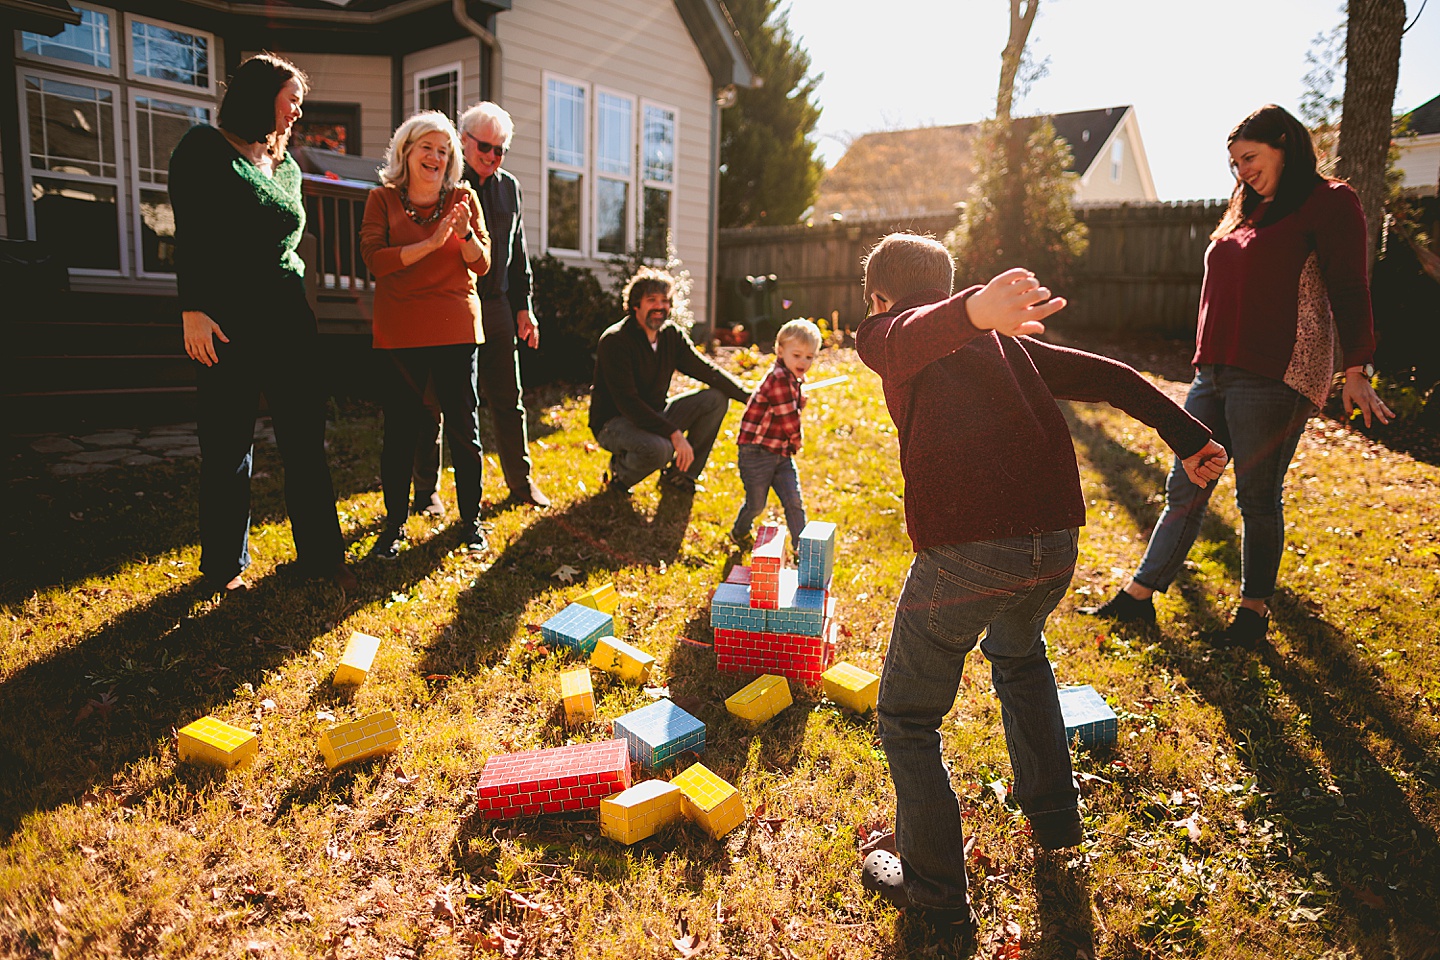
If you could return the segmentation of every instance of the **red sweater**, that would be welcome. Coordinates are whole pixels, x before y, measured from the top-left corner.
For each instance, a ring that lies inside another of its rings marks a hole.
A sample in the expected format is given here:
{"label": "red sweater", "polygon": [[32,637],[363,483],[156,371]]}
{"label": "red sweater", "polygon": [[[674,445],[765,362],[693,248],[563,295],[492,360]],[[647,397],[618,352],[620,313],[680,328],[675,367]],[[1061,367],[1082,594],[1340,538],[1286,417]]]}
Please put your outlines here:
{"label": "red sweater", "polygon": [[1257,228],[1248,222],[1209,245],[1206,255],[1194,364],[1227,364],[1284,382],[1319,406],[1324,406],[1336,368],[1363,365],[1372,359],[1375,345],[1367,271],[1365,219],[1354,191],[1342,181],[1321,181],[1297,210],[1273,223]]}
{"label": "red sweater", "polygon": [[480,304],[476,290],[476,277],[486,274],[490,261],[490,243],[479,201],[467,183],[450,190],[445,211],[464,201],[472,206],[472,225],[483,250],[481,258],[468,266],[463,257],[461,238],[452,235],[442,247],[406,267],[401,260],[401,247],[432,237],[439,222],[419,226],[403,209],[397,188],[383,186],[370,191],[360,232],[362,258],[376,280],[373,314],[373,344],[375,348],[390,349],[484,342]]}
{"label": "red sweater", "polygon": [[1056,400],[1105,401],[1154,428],[1181,458],[1197,453],[1211,437],[1207,429],[1127,365],[1097,355],[1048,344],[1028,337],[1009,338],[975,328],[968,319],[964,300],[980,288],[975,287],[947,298],[938,290],[902,298],[889,312],[867,318],[855,334],[860,358],[881,376],[887,405],[898,431],[907,529],[917,551],[946,544],[971,542],[1078,527],[1085,523],[1085,511],[1072,439]]}

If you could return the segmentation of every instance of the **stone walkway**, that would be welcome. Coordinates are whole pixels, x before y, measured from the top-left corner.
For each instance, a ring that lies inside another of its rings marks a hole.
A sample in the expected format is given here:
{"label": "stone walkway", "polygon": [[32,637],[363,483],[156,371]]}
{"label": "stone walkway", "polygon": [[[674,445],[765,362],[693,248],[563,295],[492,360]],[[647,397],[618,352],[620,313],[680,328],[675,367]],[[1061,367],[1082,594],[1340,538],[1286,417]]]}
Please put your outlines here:
{"label": "stone walkway", "polygon": [[[200,457],[200,451],[195,422],[144,428],[116,428],[81,436],[49,435],[34,439],[28,447],[44,460],[47,472],[53,476],[73,476],[125,467],[145,466],[170,460]],[[274,427],[268,417],[257,419],[254,436],[257,442],[274,443]]]}

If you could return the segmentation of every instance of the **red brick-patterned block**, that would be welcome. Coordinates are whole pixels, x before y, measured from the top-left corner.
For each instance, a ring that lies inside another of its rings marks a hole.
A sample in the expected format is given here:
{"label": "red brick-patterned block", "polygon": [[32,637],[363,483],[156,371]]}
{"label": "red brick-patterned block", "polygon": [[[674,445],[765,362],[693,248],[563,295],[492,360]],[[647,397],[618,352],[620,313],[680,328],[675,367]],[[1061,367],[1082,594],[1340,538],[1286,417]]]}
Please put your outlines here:
{"label": "red brick-patterned block", "polygon": [[777,609],[780,597],[780,572],[784,568],[785,554],[785,538],[781,527],[775,524],[764,524],[758,529],[752,551],[750,570],[751,607],[765,609]]}
{"label": "red brick-patterned block", "polygon": [[486,818],[508,818],[600,807],[601,799],[630,787],[631,779],[628,746],[622,738],[598,742],[491,756],[486,762],[477,791],[478,810]]}
{"label": "red brick-patterned block", "polygon": [[741,565],[736,565],[731,569],[724,582],[743,585],[751,585],[751,571],[749,566]]}
{"label": "red brick-patterned block", "polygon": [[834,663],[838,624],[829,620],[821,636],[778,634],[720,629],[715,630],[715,645],[718,669],[723,672],[734,672],[758,675],[777,674],[810,686],[820,686],[822,673]]}

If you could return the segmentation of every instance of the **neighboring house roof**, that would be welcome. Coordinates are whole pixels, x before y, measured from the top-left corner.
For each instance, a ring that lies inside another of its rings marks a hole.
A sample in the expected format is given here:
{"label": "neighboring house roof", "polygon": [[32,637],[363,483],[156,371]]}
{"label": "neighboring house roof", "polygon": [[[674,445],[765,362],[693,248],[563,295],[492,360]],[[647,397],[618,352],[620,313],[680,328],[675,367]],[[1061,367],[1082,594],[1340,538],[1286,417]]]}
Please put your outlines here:
{"label": "neighboring house roof", "polygon": [[1440,95],[1409,112],[1405,117],[1408,122],[1406,133],[1421,136],[1440,134]]}
{"label": "neighboring house roof", "polygon": [[[971,143],[979,127],[977,123],[867,133],[853,142],[838,163],[823,176],[815,208],[818,216],[912,216],[948,212],[967,195],[973,175]],[[1058,134],[1069,142],[1073,157],[1069,171],[1085,176],[1132,108],[1128,105],[1049,115]]]}

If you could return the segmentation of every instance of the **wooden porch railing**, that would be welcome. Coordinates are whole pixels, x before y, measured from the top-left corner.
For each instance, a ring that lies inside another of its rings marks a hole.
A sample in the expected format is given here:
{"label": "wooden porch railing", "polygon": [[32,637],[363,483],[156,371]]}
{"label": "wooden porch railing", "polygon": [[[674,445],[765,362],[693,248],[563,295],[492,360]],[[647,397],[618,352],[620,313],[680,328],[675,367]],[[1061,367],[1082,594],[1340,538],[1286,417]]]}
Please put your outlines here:
{"label": "wooden porch railing", "polygon": [[306,264],[306,281],[322,334],[370,334],[374,281],[365,266],[360,253],[359,231],[367,196],[374,184],[305,174],[302,189],[307,213],[308,233],[301,252]]}

